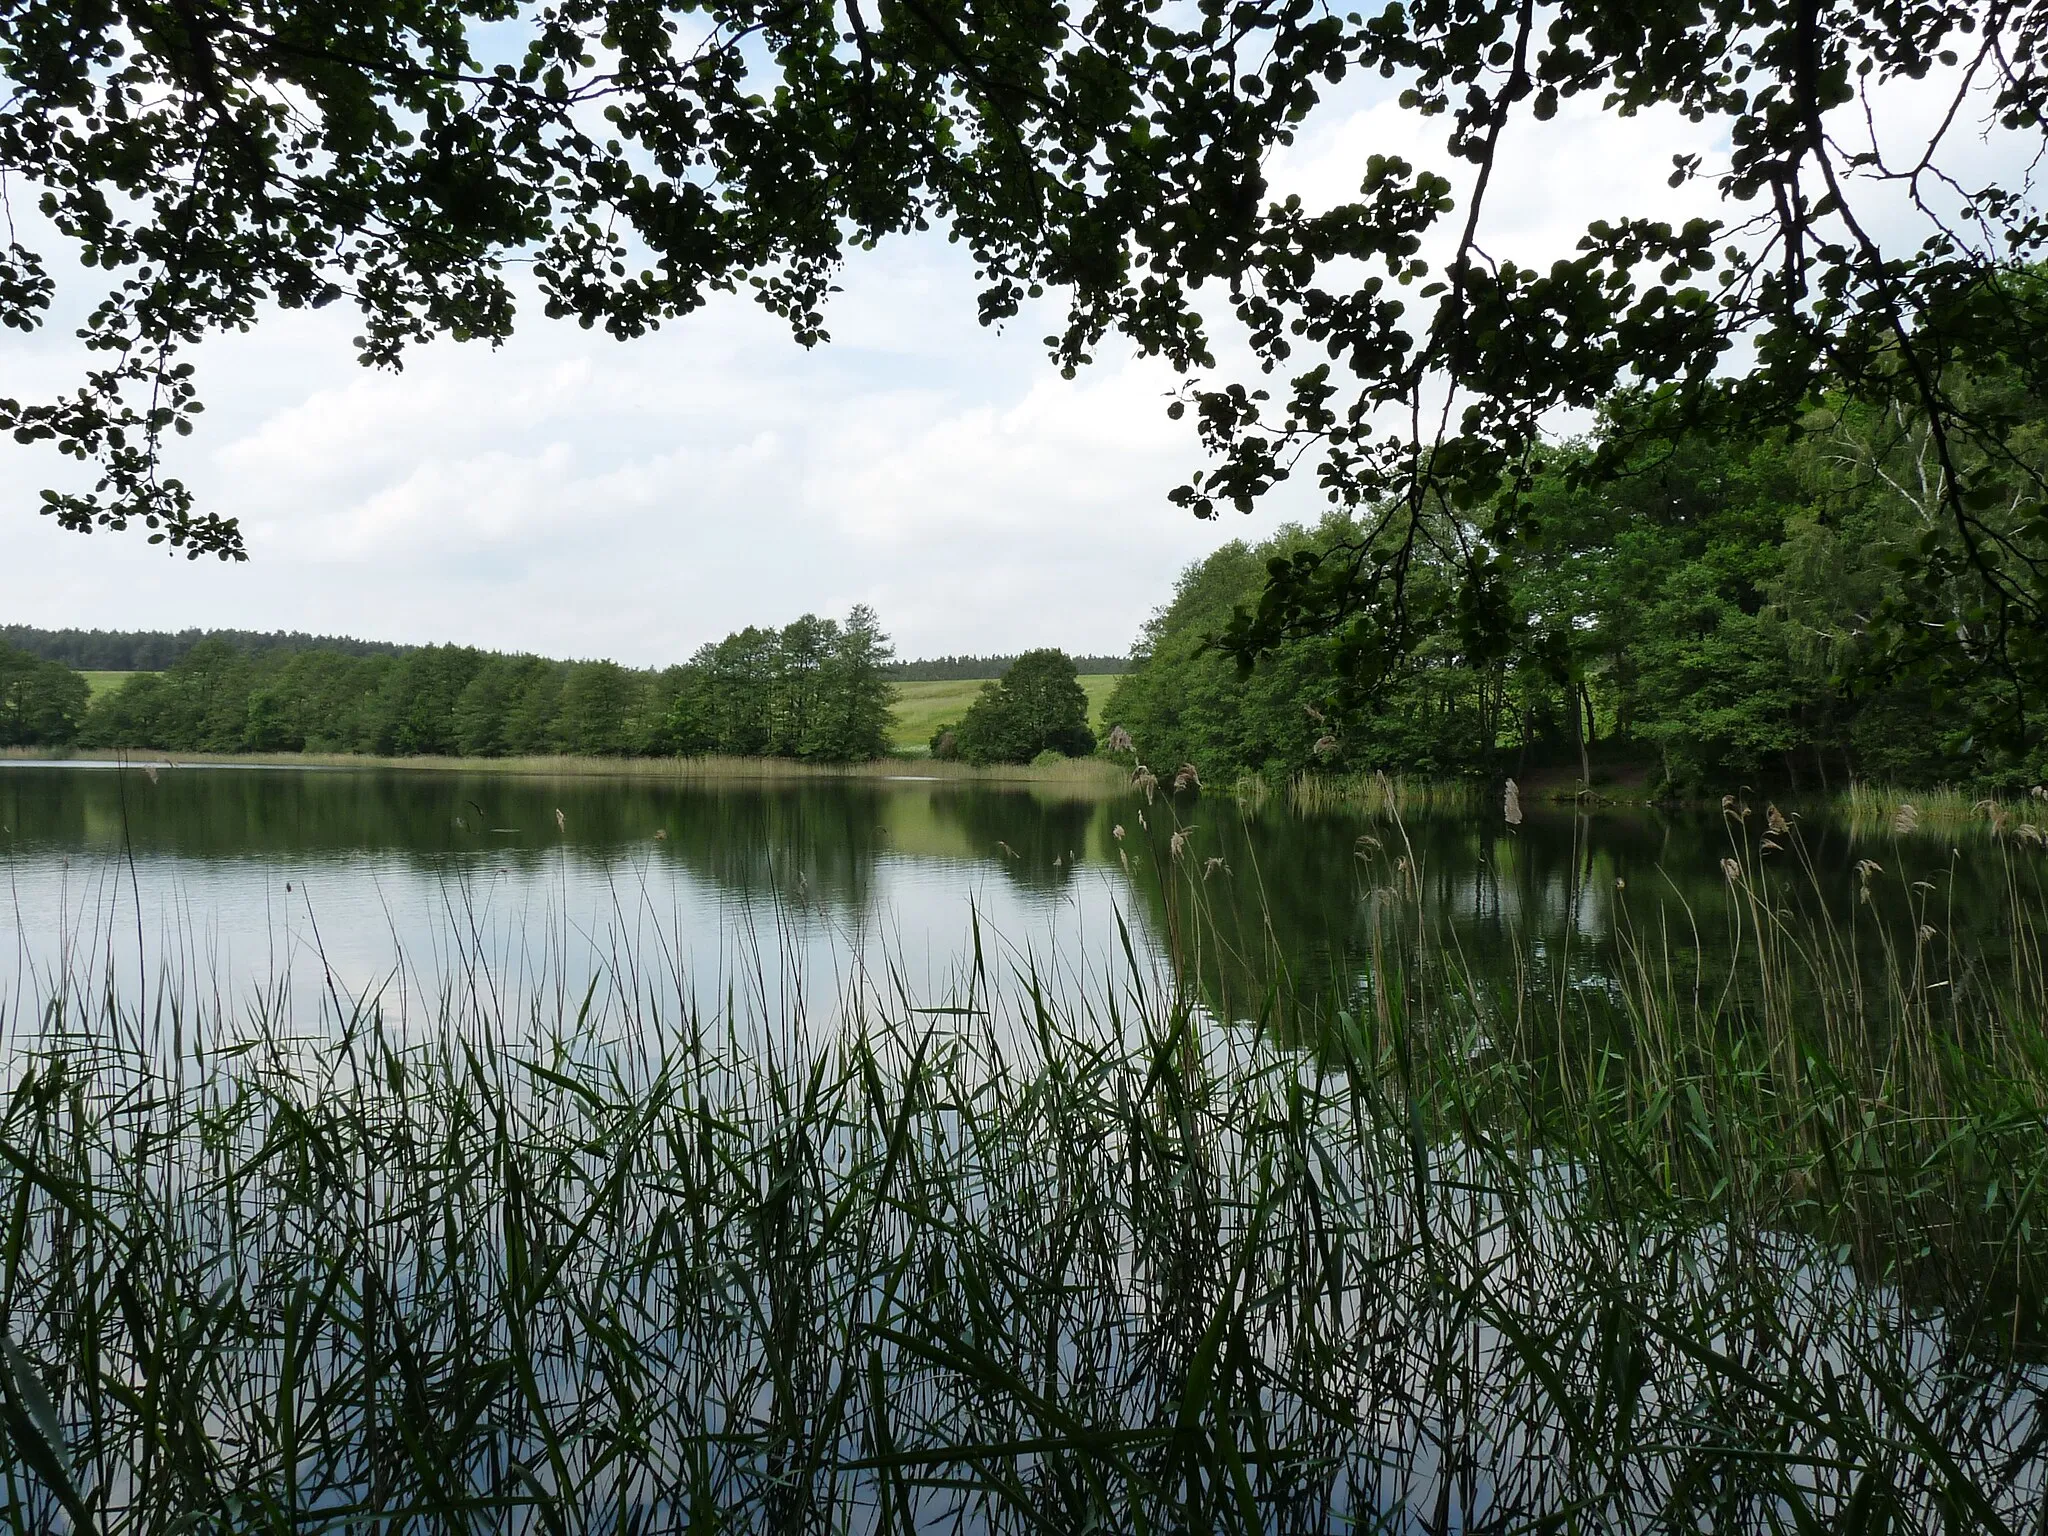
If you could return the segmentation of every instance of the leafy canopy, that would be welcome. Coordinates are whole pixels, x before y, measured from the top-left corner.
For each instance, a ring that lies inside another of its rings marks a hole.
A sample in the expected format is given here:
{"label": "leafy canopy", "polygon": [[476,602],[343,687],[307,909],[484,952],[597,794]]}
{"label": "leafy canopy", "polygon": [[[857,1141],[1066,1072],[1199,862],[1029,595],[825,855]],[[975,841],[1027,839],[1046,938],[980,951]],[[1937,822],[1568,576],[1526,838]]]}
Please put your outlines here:
{"label": "leafy canopy", "polygon": [[[2042,484],[1998,453],[2001,421],[1955,398],[1953,370],[2011,373],[2039,396],[2048,338],[2039,288],[2006,280],[2039,257],[2047,228],[2025,186],[1966,182],[1950,156],[1981,116],[2026,138],[2041,133],[2048,72],[2048,0],[1557,0],[1418,0],[1347,13],[1310,0],[868,0],[540,1],[179,0],[173,4],[0,0],[0,172],[9,190],[0,323],[32,330],[50,313],[60,246],[107,284],[81,331],[93,361],[76,389],[55,399],[0,401],[0,427],[77,457],[97,472],[92,489],[45,492],[47,510],[72,529],[140,523],[187,553],[240,557],[242,537],[162,467],[167,437],[189,432],[200,405],[185,348],[208,333],[248,327],[265,307],[357,306],[362,360],[387,367],[430,335],[501,340],[515,323],[509,264],[527,264],[548,312],[633,338],[744,285],[807,346],[826,337],[821,307],[847,249],[938,223],[975,256],[983,321],[1000,322],[1047,288],[1067,301],[1050,353],[1072,371],[1113,331],[1180,367],[1211,464],[1174,494],[1200,516],[1251,506],[1280,478],[1306,472],[1365,524],[1358,536],[1287,563],[1228,639],[1243,654],[1369,613],[1386,647],[1406,644],[1405,579],[1425,538],[1446,540],[1475,634],[1500,607],[1493,552],[1522,525],[1544,416],[1642,386],[1649,434],[1704,420],[1790,420],[1825,387],[1926,421],[1942,528],[1911,556],[1940,584],[1961,571],[1974,592],[1963,611],[1927,616],[1998,658],[2048,610]],[[1575,255],[1539,272],[1487,255],[1489,191],[1503,145],[1579,97],[1622,115],[1675,107],[1727,156],[1678,158],[1671,180],[1711,182],[1727,216],[1672,226],[1621,208],[1589,225]],[[1326,94],[1362,72],[1392,79],[1407,111],[1438,119],[1470,186],[1377,153],[1360,165],[1356,196],[1322,212],[1270,194],[1264,167]],[[1930,79],[1955,100],[1927,143],[1888,160],[1863,131],[1863,108],[1889,85]],[[1214,382],[1213,327],[1228,313],[1274,387]],[[1917,210],[1879,224],[1878,203]],[[1456,514],[1429,532],[1432,501]]]}
{"label": "leafy canopy", "polygon": [[[1777,429],[1744,439],[1696,432],[1678,441],[1638,442],[1625,473],[1589,483],[1578,471],[1606,442],[1557,442],[1528,491],[1530,527],[1504,564],[1501,628],[1477,647],[1453,597],[1456,577],[1434,539],[1424,543],[1408,582],[1414,643],[1363,686],[1374,659],[1351,654],[1349,632],[1284,637],[1247,673],[1211,642],[1237,609],[1259,602],[1269,568],[1337,547],[1357,534],[1354,522],[1334,515],[1315,528],[1284,527],[1256,548],[1232,541],[1183,573],[1170,601],[1152,616],[1104,711],[1152,761],[1192,761],[1215,780],[1250,771],[1276,779],[1304,770],[1580,781],[1715,795],[1745,785],[1797,792],[1864,780],[1925,787],[1964,779],[1981,789],[2023,792],[2048,774],[2048,702],[2034,694],[2010,740],[1999,733],[2015,710],[2007,681],[1991,669],[1945,677],[1897,666],[1898,650],[1875,639],[1881,616],[1920,604],[1897,556],[1915,547],[1939,514],[1927,501],[1925,428],[1834,404],[1811,411],[1797,434]],[[2048,400],[2008,443],[2014,455],[2040,454]],[[1935,595],[1945,607],[1968,599],[1960,581]]]}

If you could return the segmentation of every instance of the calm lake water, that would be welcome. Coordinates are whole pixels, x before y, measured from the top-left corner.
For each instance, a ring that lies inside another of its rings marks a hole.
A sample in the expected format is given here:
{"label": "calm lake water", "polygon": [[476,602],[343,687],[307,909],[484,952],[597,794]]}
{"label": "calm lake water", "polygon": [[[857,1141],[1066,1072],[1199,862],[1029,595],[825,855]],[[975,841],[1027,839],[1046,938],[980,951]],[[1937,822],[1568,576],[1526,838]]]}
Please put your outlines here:
{"label": "calm lake water", "polygon": [[[1763,852],[1764,807],[1742,822],[1721,815],[1534,807],[1519,828],[1480,812],[1389,819],[1244,808],[1226,796],[1081,796],[1040,786],[873,780],[709,784],[392,771],[176,767],[156,775],[95,765],[0,765],[12,963],[0,971],[12,1005],[48,996],[61,973],[93,991],[132,991],[142,971],[230,1002],[269,986],[411,1008],[479,969],[510,985],[575,992],[625,971],[711,1006],[738,994],[780,1010],[799,989],[815,1013],[860,976],[930,999],[957,985],[981,943],[985,964],[1035,965],[1069,987],[1092,985],[1123,965],[1124,934],[1143,969],[1188,965],[1218,1013],[1250,1016],[1279,979],[1309,994],[1352,985],[1370,962],[1374,895],[1414,877],[1424,909],[1480,984],[1610,988],[1627,944],[1718,967],[1740,954],[1725,858],[1776,871],[1781,897],[1847,920],[1867,878],[1899,946],[1925,923],[1945,965],[1950,940],[1995,963],[2006,903],[2005,867],[1981,835],[1898,837],[1802,822],[1803,854]],[[1863,963],[1881,965],[1882,947],[1866,942]]]}
{"label": "calm lake water", "polygon": [[[1999,961],[2017,898],[2039,904],[2043,855],[2034,846],[1814,822],[1769,838],[1769,818],[1535,808],[1517,828],[1486,811],[1376,819],[1236,801],[903,779],[734,784],[352,770],[165,769],[0,765],[13,965],[0,970],[0,1047],[25,1041],[60,990],[84,1003],[11,1057],[10,1133],[65,1177],[9,1184],[12,1330],[67,1390],[56,1411],[94,1486],[141,1498],[165,1433],[143,1421],[170,1400],[217,1506],[287,1484],[301,1510],[425,1508],[457,1485],[504,1504],[503,1531],[725,1528],[879,1531],[908,1496],[912,1530],[1133,1529],[1143,1489],[1198,1490],[1195,1444],[1257,1446],[1250,1530],[1845,1528],[1880,1477],[1906,1483],[1889,1530],[1931,1529],[1954,1481],[2012,1530],[2043,1506],[2048,1382],[2034,1345],[2035,1290],[2010,1254],[1954,1236],[1938,1196],[1908,1207],[1976,1302],[1952,1315],[1934,1270],[1868,1261],[1907,1233],[1814,1218],[1754,1229],[1685,1199],[1620,1209],[1608,1173],[1641,1167],[1630,1141],[1601,1175],[1510,1138],[1424,1137],[1424,1099],[1372,1074],[1325,1073],[1286,1036],[1236,1028],[1282,995],[1348,1002],[1385,962],[1387,925],[1421,923],[1476,989],[1609,999],[1649,962],[1676,987],[1713,980],[1712,1030],[1738,1025],[1756,913],[1793,913],[1792,935],[1839,935],[1850,966],[1918,965],[1957,986]],[[1086,1013],[1037,1073],[981,1011],[948,1005],[978,964],[1012,1001],[1038,984],[1101,1002],[1139,980],[1196,989],[1209,1014],[1167,1049],[1104,1041]],[[772,1036],[672,1028],[680,1017],[829,1021],[857,983],[918,1009],[855,1069]],[[193,1018],[311,1020],[298,1040],[233,1051]],[[76,1530],[33,1478],[0,1527]],[[363,1054],[318,1028],[368,1002],[391,1024]],[[99,998],[148,987],[148,1024],[106,1028]],[[453,1001],[497,1029],[403,1032]],[[116,1391],[124,1360],[193,1396]],[[592,1001],[611,1032],[585,1062],[575,1036]],[[101,1201],[103,1221],[81,1242],[71,1190]],[[561,1524],[526,1507],[553,1489]],[[1689,1148],[1705,1116],[1659,1143]]]}

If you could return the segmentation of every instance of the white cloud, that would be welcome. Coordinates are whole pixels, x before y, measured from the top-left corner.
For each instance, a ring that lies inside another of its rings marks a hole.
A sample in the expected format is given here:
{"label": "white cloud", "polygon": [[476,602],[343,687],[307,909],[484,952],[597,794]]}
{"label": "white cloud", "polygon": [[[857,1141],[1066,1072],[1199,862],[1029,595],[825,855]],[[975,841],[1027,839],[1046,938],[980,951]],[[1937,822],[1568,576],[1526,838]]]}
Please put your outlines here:
{"label": "white cloud", "polygon": [[668,662],[736,626],[875,602],[906,654],[1052,643],[1121,651],[1180,566],[1226,537],[1166,505],[1164,493],[1196,459],[1192,437],[1163,418],[1163,373],[1114,363],[1066,383],[1043,361],[1031,326],[1000,335],[975,325],[971,282],[927,243],[856,264],[832,313],[836,343],[804,353],[761,312],[733,300],[636,344],[542,323],[500,350],[439,344],[412,353],[402,374],[363,372],[349,358],[346,317],[291,315],[205,348],[200,367],[211,410],[177,466],[210,508],[242,518],[253,560],[237,568],[169,562],[131,538],[66,536],[32,517],[33,486],[17,479],[0,537],[0,600],[10,618],[45,624],[290,627]]}

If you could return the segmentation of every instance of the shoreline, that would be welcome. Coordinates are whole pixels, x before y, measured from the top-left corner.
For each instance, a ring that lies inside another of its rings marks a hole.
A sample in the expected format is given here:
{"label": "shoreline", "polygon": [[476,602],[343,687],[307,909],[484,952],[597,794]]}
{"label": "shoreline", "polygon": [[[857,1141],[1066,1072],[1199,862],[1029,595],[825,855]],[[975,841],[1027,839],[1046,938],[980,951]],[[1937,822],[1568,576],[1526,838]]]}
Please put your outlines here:
{"label": "shoreline", "polygon": [[154,750],[0,748],[0,765],[21,764],[235,768],[391,771],[450,774],[469,773],[542,778],[604,778],[690,782],[749,782],[855,780],[872,782],[1017,784],[1046,785],[1092,794],[1129,788],[1127,772],[1101,758],[1079,758],[1042,766],[1022,764],[981,767],[920,757],[892,757],[847,764],[819,763],[796,759],[735,757],[612,758],[563,755],[487,758],[428,756],[382,756],[341,753],[176,753]]}
{"label": "shoreline", "polygon": [[[179,753],[150,749],[81,749],[0,747],[0,765],[154,766],[332,771],[370,771],[695,783],[858,782],[1038,786],[1089,797],[1106,797],[1132,789],[1128,768],[1111,759],[1089,756],[1046,765],[1012,764],[984,767],[908,754],[844,764],[766,757],[591,757],[566,754],[493,758],[332,753]],[[1254,774],[1208,787],[1257,810],[1276,800],[1298,812],[1346,810],[1365,814],[1479,810],[1491,806],[1497,792],[1490,782],[1470,779],[1412,779],[1399,775],[1302,773],[1275,784]],[[1930,827],[1990,822],[1987,805],[2021,819],[2048,820],[2048,807],[2037,794],[1985,796],[1950,787],[1912,789],[1859,783],[1851,789],[1777,796],[1792,812],[1824,809],[1849,821],[1892,823],[1907,804],[1909,824]],[[1604,783],[1574,796],[1542,780],[1522,786],[1527,811],[1596,813],[1701,812],[1722,808],[1718,796],[1646,796]],[[1756,815],[1773,795],[1753,792],[1745,797]]]}

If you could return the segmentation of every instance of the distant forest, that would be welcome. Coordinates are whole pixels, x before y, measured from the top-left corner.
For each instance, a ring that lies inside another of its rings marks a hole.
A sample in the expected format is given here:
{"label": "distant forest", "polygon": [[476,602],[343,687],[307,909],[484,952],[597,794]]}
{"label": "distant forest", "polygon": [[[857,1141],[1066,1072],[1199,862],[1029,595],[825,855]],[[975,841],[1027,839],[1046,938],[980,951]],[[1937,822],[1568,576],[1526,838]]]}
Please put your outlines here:
{"label": "distant forest", "polygon": [[165,671],[180,662],[200,643],[213,639],[245,655],[297,654],[316,650],[352,656],[399,656],[418,650],[420,646],[284,631],[266,632],[225,629],[168,631],[114,631],[70,628],[50,630],[17,624],[0,626],[0,643],[37,658],[86,671]]}

